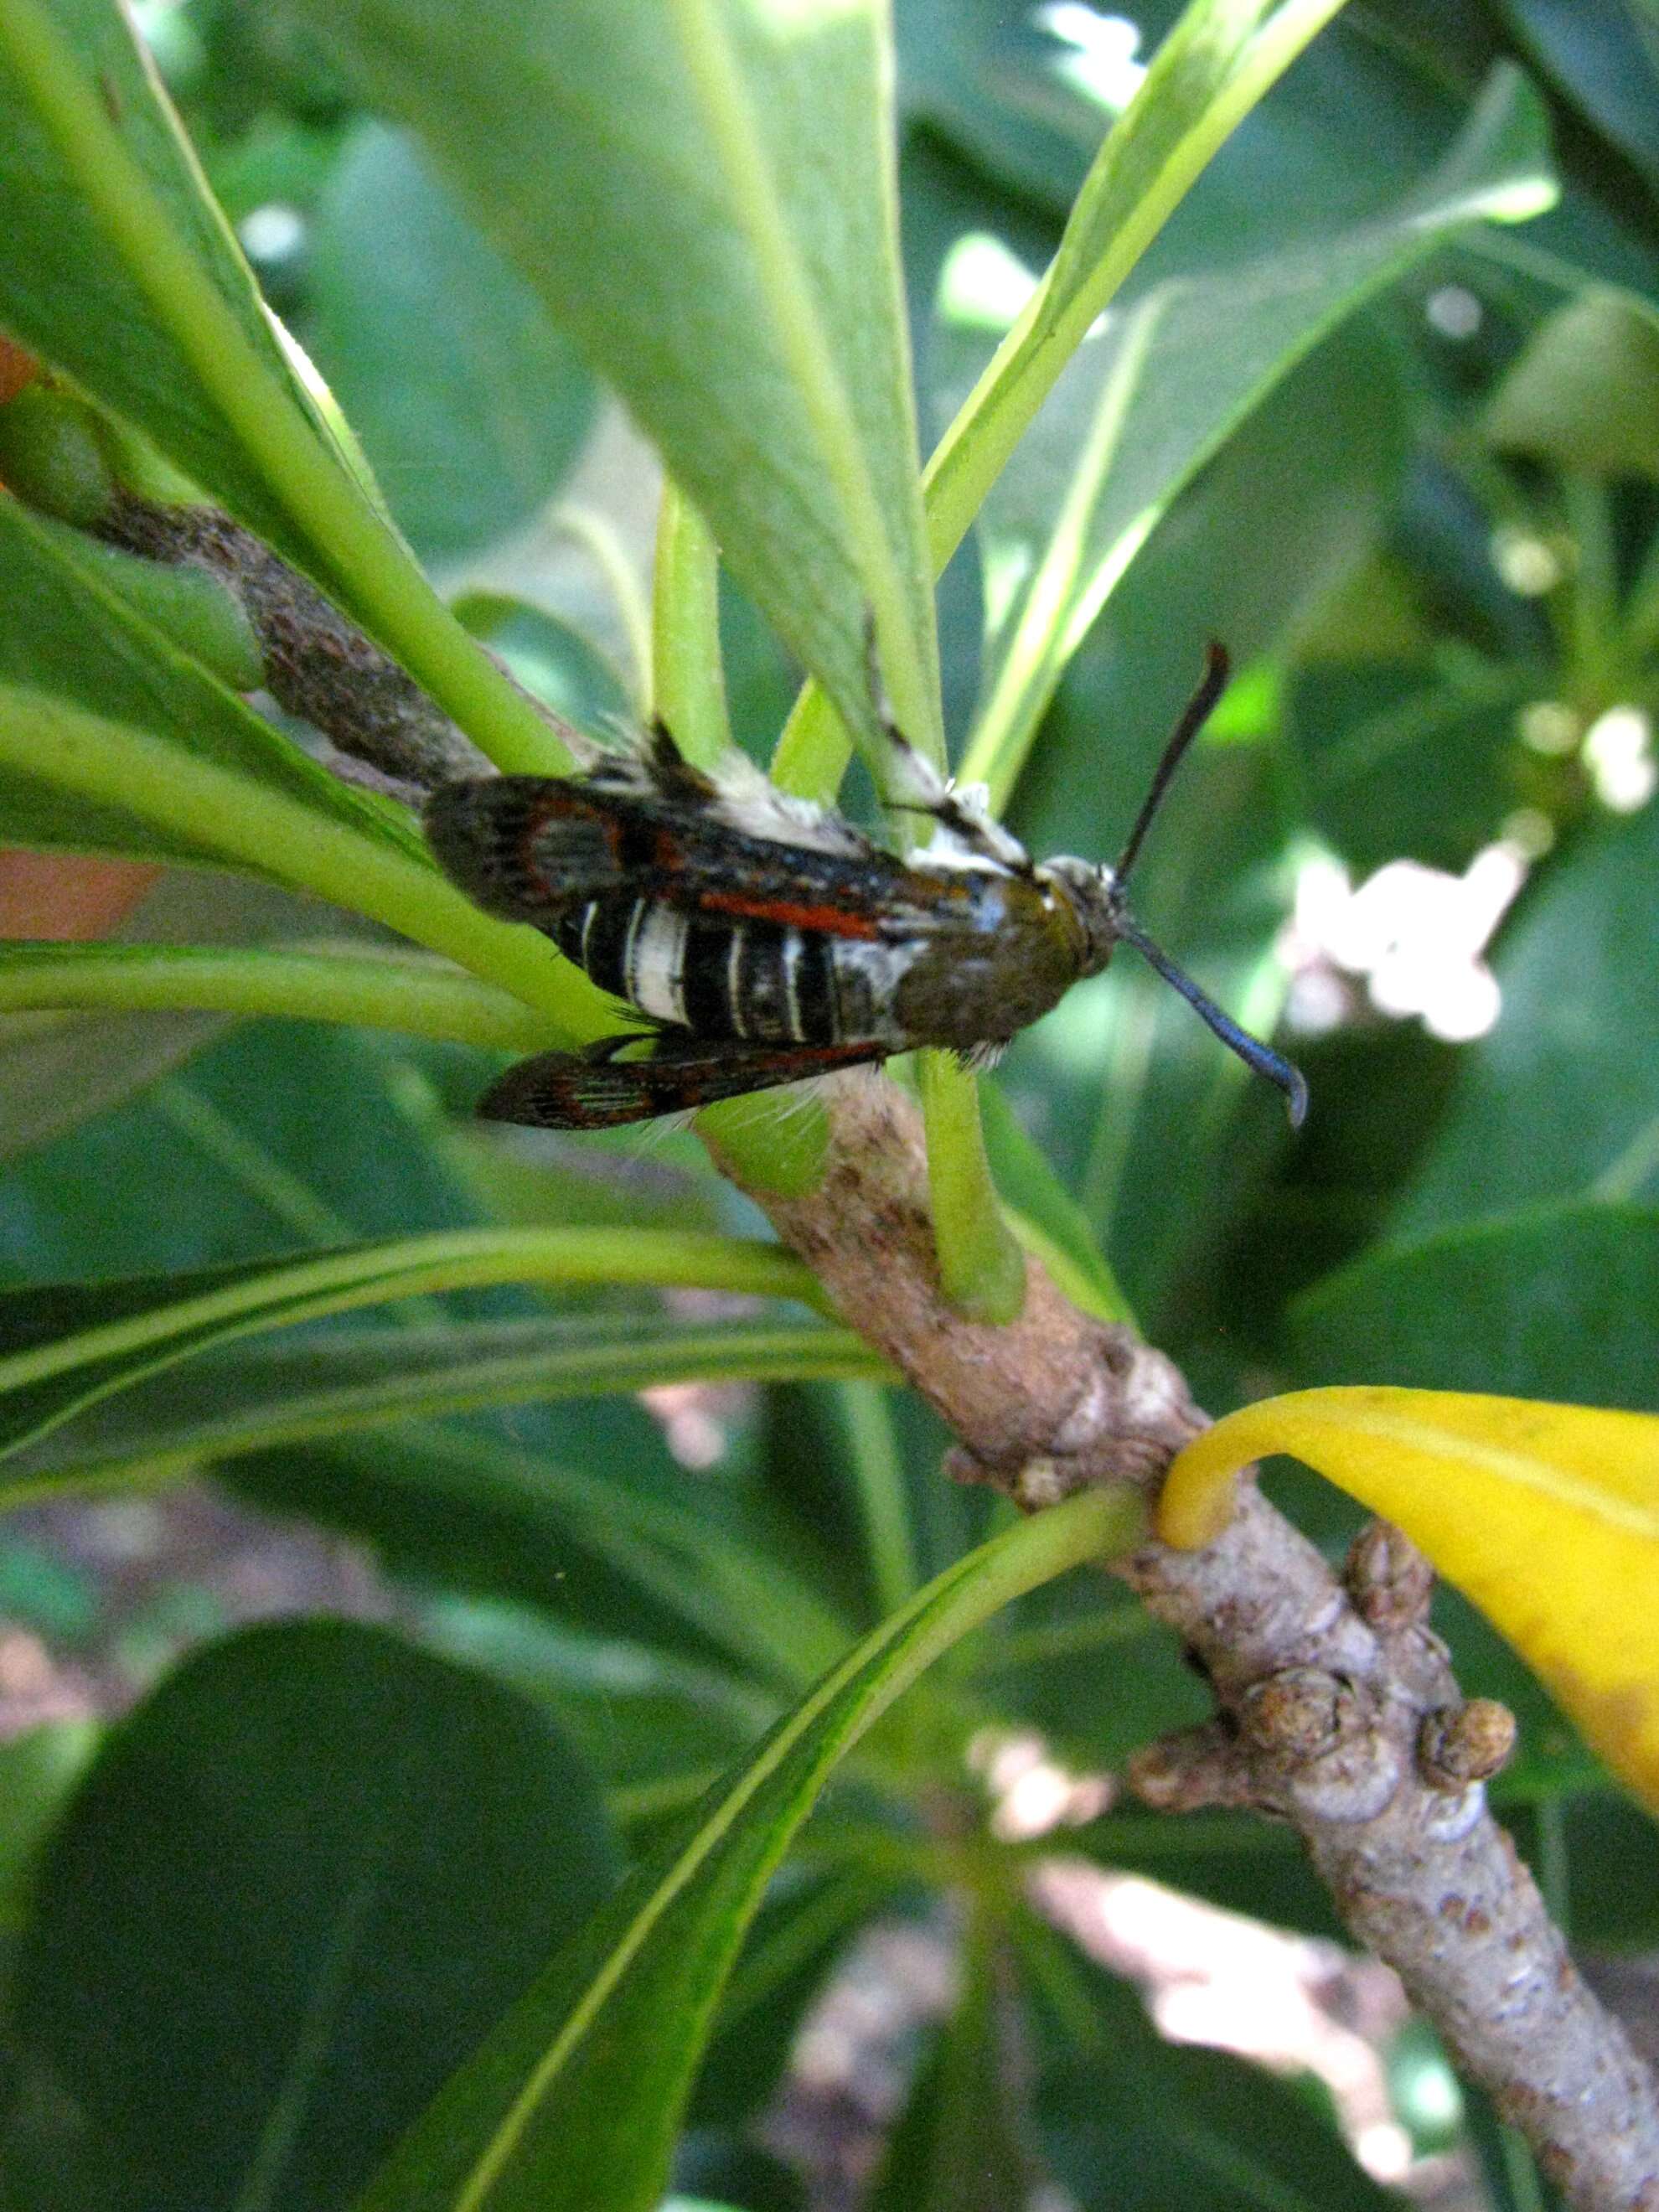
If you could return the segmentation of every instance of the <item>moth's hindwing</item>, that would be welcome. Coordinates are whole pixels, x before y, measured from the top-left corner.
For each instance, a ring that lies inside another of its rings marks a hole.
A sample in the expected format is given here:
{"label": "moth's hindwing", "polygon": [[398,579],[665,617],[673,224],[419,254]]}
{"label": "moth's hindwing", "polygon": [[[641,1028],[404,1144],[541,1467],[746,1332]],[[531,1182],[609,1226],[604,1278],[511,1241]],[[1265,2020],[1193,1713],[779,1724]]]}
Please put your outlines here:
{"label": "moth's hindwing", "polygon": [[866,1044],[754,1046],[714,1042],[665,1030],[654,1037],[651,1056],[626,1061],[605,1054],[548,1052],[513,1066],[488,1091],[477,1110],[485,1118],[533,1127],[574,1131],[617,1127],[683,1111],[693,1111],[716,1102],[880,1059],[885,1053]]}

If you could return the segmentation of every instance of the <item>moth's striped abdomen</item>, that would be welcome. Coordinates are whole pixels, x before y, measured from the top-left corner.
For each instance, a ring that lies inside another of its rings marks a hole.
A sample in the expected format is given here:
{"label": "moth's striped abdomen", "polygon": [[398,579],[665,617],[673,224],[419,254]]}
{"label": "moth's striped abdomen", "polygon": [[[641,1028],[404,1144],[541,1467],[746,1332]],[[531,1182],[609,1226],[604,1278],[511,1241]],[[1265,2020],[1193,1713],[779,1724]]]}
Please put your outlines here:
{"label": "moth's striped abdomen", "polygon": [[879,1033],[860,1024],[869,1012],[872,994],[854,969],[865,947],[838,963],[846,947],[818,933],[757,920],[727,920],[688,914],[664,899],[649,896],[592,899],[560,920],[555,933],[562,950],[599,986],[658,1019],[685,1026],[702,1036],[759,1042],[828,1045]]}

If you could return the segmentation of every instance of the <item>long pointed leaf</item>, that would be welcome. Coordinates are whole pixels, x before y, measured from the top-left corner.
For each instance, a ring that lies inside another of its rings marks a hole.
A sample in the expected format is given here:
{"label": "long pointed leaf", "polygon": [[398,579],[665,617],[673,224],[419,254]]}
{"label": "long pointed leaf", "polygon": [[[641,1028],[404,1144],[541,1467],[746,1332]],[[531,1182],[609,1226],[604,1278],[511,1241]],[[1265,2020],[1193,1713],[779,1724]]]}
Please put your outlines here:
{"label": "long pointed leaf", "polygon": [[1218,275],[1170,280],[1103,319],[1083,343],[988,499],[980,522],[988,570],[1029,574],[1015,597],[994,610],[997,628],[986,665],[986,702],[961,773],[990,784],[994,803],[1003,803],[1062,672],[1128,564],[1176,495],[1254,404],[1340,320],[1431,252],[1449,234],[1477,220],[1517,222],[1542,210],[1553,198],[1542,106],[1518,72],[1504,68],[1495,73],[1460,137],[1437,169],[1389,216]]}
{"label": "long pointed leaf", "polygon": [[766,1883],[836,1762],[940,1652],[1009,1600],[1073,1565],[1134,1541],[1139,1508],[1123,1494],[1094,1492],[1027,1522],[957,1563],[854,1650],[765,1743],[736,1780],[713,1793],[687,1842],[630,1882],[568,1954],[559,1957],[428,2112],[363,2199],[359,2212],[637,2212],[659,2203],[673,2135],[714,2003]]}
{"label": "long pointed leaf", "polygon": [[334,1021],[518,1051],[535,1050],[547,1037],[549,1024],[521,1001],[436,962],[391,954],[299,951],[266,947],[183,947],[134,944],[63,945],[55,940],[0,942],[0,1010],[95,1007],[130,1010],[198,1010]]}
{"label": "long pointed leaf", "polygon": [[883,1377],[880,1358],[851,1333],[821,1322],[781,1326],[735,1322],[701,1328],[653,1315],[386,1328],[248,1340],[131,1388],[16,1453],[0,1478],[0,1498],[94,1482],[104,1486],[126,1477],[146,1480],[206,1462],[315,1440],[393,1420],[453,1414],[500,1406],[638,1391],[665,1383],[793,1381],[818,1377]]}
{"label": "long pointed leaf", "polygon": [[44,1435],[71,1414],[194,1352],[253,1332],[387,1301],[466,1287],[506,1283],[672,1284],[817,1300],[817,1283],[805,1268],[778,1246],[702,1234],[654,1231],[478,1230],[441,1232],[319,1255],[279,1265],[260,1262],[160,1280],[34,1288],[0,1295],[0,1345],[12,1347],[0,1360],[0,1455]]}

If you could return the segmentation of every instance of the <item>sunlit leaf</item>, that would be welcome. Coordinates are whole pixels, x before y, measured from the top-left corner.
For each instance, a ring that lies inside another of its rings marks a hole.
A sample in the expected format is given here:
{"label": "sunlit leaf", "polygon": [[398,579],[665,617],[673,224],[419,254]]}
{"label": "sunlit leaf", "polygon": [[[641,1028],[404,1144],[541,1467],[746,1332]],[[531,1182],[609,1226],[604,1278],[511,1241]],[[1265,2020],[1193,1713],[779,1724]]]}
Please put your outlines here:
{"label": "sunlit leaf", "polygon": [[[343,466],[324,416],[288,352],[145,61],[125,11],[106,0],[55,0],[12,11],[0,45],[0,169],[9,218],[0,236],[0,322],[151,434],[187,475],[301,562],[318,558],[242,444],[174,318],[150,290],[155,263],[131,244],[117,245],[86,182],[88,169],[125,159],[134,162],[153,195],[162,235],[193,262],[198,277],[283,404],[302,417],[319,457]],[[50,50],[58,41],[84,76],[58,71]]]}
{"label": "sunlit leaf", "polygon": [[884,12],[868,0],[783,7],[770,0],[567,0],[558,7],[459,10],[434,0],[286,0],[289,9],[338,47],[378,102],[417,133],[504,253],[622,396],[708,519],[732,568],[857,725],[872,726],[864,627],[874,611],[889,686],[906,726],[925,739],[937,720],[936,677],[893,217]]}
{"label": "sunlit leaf", "polygon": [[963,772],[1005,796],[1066,664],[1172,498],[1255,404],[1340,320],[1442,244],[1449,232],[1480,219],[1517,220],[1547,204],[1553,195],[1542,108],[1517,72],[1499,70],[1437,169],[1387,215],[1297,248],[1248,258],[1220,276],[1173,278],[1106,314],[1085,339],[988,500],[981,521],[994,638],[987,653],[985,707]]}
{"label": "sunlit leaf", "polygon": [[1659,1416],[1529,1401],[1379,1387],[1311,1390],[1260,1402],[1226,1417],[1179,1455],[1163,1493],[1158,1525],[1166,1540],[1187,1547],[1207,1542],[1226,1522],[1231,1477],[1257,1456],[1283,1452],[1302,1459],[1400,1527],[1514,1642],[1598,1751],[1650,1805],[1659,1805]]}
{"label": "sunlit leaf", "polygon": [[376,635],[504,768],[556,771],[568,758],[546,722],[472,646],[447,612],[385,517],[341,421],[308,365],[266,313],[121,9],[108,0],[13,0],[0,15],[0,168],[12,219],[0,250],[0,320],[149,435],[188,482],[145,453],[128,455],[140,482],[166,477],[168,497],[198,483],[322,582]]}

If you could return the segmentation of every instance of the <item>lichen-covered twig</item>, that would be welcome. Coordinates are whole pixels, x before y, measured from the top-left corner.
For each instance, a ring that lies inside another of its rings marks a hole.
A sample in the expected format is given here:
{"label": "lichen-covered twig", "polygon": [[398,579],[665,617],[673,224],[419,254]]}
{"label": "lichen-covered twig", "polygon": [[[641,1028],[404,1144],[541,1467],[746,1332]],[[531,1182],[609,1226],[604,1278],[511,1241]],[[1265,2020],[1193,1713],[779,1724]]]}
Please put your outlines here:
{"label": "lichen-covered twig", "polygon": [[[1501,1706],[1462,1698],[1443,1647],[1426,1626],[1430,1574],[1397,1532],[1376,1525],[1358,1540],[1343,1577],[1246,1481],[1229,1528],[1205,1551],[1182,1553],[1154,1542],[1118,1566],[1152,1611],[1178,1631],[1215,1686],[1218,1716],[1204,1728],[1141,1753],[1131,1778],[1145,1800],[1173,1811],[1221,1803],[1253,1806],[1296,1826],[1352,1934],[1391,1964],[1465,2067],[1527,2136],[1545,2169],[1582,2212],[1659,2212],[1659,2087],[1576,1969],[1530,1876],[1486,1806],[1483,1783],[1506,1756],[1513,1729]],[[883,1351],[940,1413],[959,1438],[951,1471],[997,1486],[1031,1510],[1087,1482],[1127,1479],[1154,1487],[1176,1450],[1206,1424],[1172,1363],[1124,1330],[1081,1315],[1032,1262],[1023,1314],[1002,1328],[967,1322],[946,1304],[937,1281],[918,1117],[890,1082],[854,1075],[829,1086],[831,1139],[823,1182],[806,1198],[750,1192],[825,1284],[847,1322]]]}
{"label": "lichen-covered twig", "polygon": [[169,567],[191,564],[213,574],[235,595],[253,629],[263,658],[265,688],[284,709],[310,723],[346,758],[367,768],[377,782],[414,804],[443,780],[491,774],[491,763],[394,660],[353,625],[319,591],[241,526],[210,506],[161,505],[122,490],[98,524],[96,533],[105,543]]}

